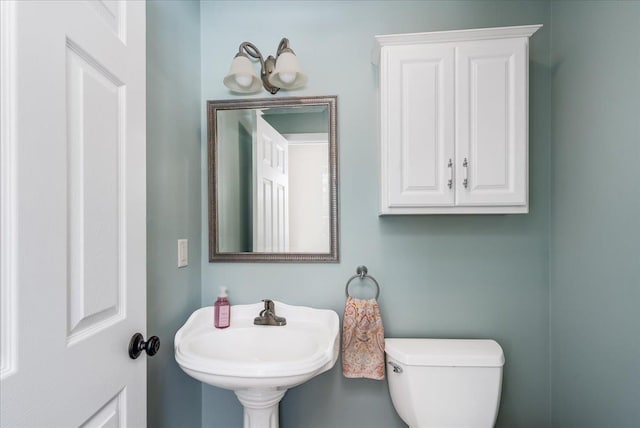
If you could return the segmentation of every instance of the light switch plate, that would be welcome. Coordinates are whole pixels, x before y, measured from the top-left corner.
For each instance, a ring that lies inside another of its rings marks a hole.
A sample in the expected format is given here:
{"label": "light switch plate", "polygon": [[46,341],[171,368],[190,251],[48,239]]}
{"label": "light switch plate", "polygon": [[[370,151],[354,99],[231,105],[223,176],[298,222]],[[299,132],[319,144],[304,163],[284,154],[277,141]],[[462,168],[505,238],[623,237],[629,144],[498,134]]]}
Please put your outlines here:
{"label": "light switch plate", "polygon": [[184,267],[188,265],[188,239],[178,239],[178,267]]}

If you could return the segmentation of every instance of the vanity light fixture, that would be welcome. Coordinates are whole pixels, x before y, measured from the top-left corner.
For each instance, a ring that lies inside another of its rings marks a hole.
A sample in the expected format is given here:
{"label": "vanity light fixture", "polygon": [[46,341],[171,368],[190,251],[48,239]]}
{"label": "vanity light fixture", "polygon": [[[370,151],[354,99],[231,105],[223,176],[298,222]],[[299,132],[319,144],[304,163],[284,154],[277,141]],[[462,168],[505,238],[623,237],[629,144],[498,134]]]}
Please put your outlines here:
{"label": "vanity light fixture", "polygon": [[[231,91],[243,93],[253,93],[259,91],[262,86],[273,95],[280,89],[296,89],[305,85],[308,77],[302,72],[297,58],[290,46],[288,38],[283,38],[279,43],[275,59],[271,54],[264,60],[262,55],[256,46],[249,42],[240,43],[239,51],[233,59],[230,69],[223,82]],[[261,74],[259,79],[249,57],[259,60],[261,67]]]}

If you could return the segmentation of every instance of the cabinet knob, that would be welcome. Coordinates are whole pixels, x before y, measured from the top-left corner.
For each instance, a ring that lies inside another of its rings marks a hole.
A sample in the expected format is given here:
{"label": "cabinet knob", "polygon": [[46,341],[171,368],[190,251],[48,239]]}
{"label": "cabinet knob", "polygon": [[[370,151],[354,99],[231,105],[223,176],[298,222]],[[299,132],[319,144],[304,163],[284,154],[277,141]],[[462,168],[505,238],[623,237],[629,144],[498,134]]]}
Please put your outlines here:
{"label": "cabinet knob", "polygon": [[447,164],[448,172],[448,184],[447,184],[449,189],[452,189],[453,181],[453,165],[451,157],[448,161],[448,166]]}

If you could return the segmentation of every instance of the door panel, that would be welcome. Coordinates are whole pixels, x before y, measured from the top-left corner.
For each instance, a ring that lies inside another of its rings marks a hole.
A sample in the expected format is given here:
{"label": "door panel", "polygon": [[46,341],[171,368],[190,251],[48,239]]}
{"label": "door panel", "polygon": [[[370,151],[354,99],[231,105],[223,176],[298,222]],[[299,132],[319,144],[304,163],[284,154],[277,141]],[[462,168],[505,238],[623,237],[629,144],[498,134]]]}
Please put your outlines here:
{"label": "door panel", "polygon": [[126,390],[123,389],[118,395],[108,402],[79,427],[82,428],[115,428],[127,426],[125,417],[126,405]]}
{"label": "door panel", "polygon": [[457,205],[488,205],[492,206],[509,205],[527,205],[527,116],[526,91],[527,38],[462,43],[456,50],[456,160],[456,201]]}
{"label": "door panel", "polygon": [[[16,218],[9,229],[12,239],[5,242],[3,229],[2,299],[3,337],[9,337],[13,351],[12,369],[2,371],[1,402],[2,426],[64,427],[81,426],[120,426],[141,427],[146,425],[146,359],[130,360],[127,351],[129,340],[135,331],[145,332],[146,317],[145,80],[145,2],[103,1],[30,1],[0,3],[2,23],[2,147],[12,149],[11,164],[2,163],[2,183],[11,183],[11,197],[2,197],[2,218]],[[4,335],[5,318],[13,331]],[[5,89],[11,87],[10,96],[5,100]],[[5,127],[14,129],[10,136],[4,131]],[[4,272],[14,272],[7,281]]]}
{"label": "door panel", "polygon": [[390,207],[451,206],[454,201],[454,191],[449,185],[449,159],[453,159],[453,102],[454,98],[453,59],[453,47],[441,46],[418,45],[392,47],[383,52],[382,67],[388,68],[388,87],[383,93],[383,97],[388,97],[388,101],[381,104],[389,107],[382,112],[389,118],[382,123],[388,122],[388,135],[382,137],[383,149],[388,151],[388,157],[383,155],[383,170],[388,167],[389,173],[383,175],[388,181],[383,184],[383,194],[389,200],[382,205]]}
{"label": "door panel", "polygon": [[288,162],[288,143],[286,139],[257,113],[256,124],[256,153],[255,178],[257,185],[256,201],[255,205],[256,212],[254,224],[254,251],[261,252],[289,252],[289,208],[288,197],[289,191]]}
{"label": "door panel", "polygon": [[119,249],[125,219],[121,217],[122,197],[119,186],[124,180],[119,154],[123,152],[122,139],[125,93],[125,85],[102,67],[95,67],[96,61],[78,47],[67,42],[67,142],[68,162],[67,166],[69,230],[69,265],[68,314],[70,338],[74,338],[83,332],[105,328],[123,318],[123,274],[120,270],[125,264],[121,257],[124,253]]}

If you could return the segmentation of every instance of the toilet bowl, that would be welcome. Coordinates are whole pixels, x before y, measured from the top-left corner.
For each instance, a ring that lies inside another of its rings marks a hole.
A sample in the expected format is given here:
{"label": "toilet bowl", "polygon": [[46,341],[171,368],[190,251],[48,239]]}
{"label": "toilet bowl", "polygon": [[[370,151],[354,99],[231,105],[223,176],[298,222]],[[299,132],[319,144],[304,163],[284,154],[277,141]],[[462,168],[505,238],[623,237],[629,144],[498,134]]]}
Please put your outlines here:
{"label": "toilet bowl", "polygon": [[385,343],[385,351],[387,358],[389,392],[395,409],[404,422],[411,428],[442,428],[446,427],[473,428],[489,428],[494,426],[498,412],[501,390],[502,372],[504,357],[502,349],[498,343],[493,340],[431,339],[412,339],[386,338]]}

